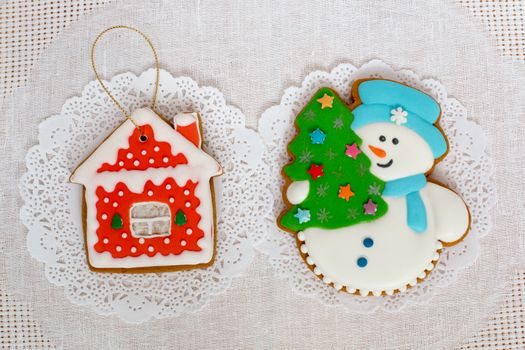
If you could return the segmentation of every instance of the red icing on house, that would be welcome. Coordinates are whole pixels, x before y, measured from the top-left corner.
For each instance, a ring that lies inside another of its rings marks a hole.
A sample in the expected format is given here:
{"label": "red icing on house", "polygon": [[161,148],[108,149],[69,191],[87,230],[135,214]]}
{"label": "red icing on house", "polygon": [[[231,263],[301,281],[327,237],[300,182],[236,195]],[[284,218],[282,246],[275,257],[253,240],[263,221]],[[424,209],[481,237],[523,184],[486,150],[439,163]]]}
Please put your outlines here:
{"label": "red icing on house", "polygon": [[178,125],[176,126],[176,130],[187,139],[192,142],[192,143],[198,147],[202,146],[201,145],[201,140],[200,131],[196,122],[194,122],[188,125]]}
{"label": "red icing on house", "polygon": [[[155,140],[153,129],[150,125],[140,125],[140,132],[137,128],[129,138],[129,148],[122,148],[118,150],[116,163],[112,164],[105,163],[96,171],[99,173],[107,171],[117,172],[121,170],[145,170],[149,168],[159,168],[174,167],[180,164],[187,164],[188,162],[185,156],[181,153],[173,154],[170,143]],[[142,132],[143,140],[141,140],[141,130]]]}
{"label": "red icing on house", "polygon": [[90,267],[96,270],[117,269],[129,270],[154,267],[198,267],[213,261],[215,246],[213,195],[210,178],[222,174],[219,163],[200,148],[201,140],[198,113],[180,113],[174,116],[174,126],[149,109],[142,108],[135,111],[130,117],[141,127],[139,131],[129,119],[122,123],[71,175],[71,182],[82,184],[85,188],[84,197],[86,209],[85,239]]}
{"label": "red icing on house", "polygon": [[[94,249],[98,252],[110,252],[113,258],[135,257],[145,254],[151,257],[157,254],[168,255],[172,254],[177,255],[185,251],[201,251],[198,242],[205,234],[198,226],[201,217],[196,211],[200,203],[194,192],[199,183],[188,181],[183,187],[179,187],[173,178],[167,178],[161,185],[157,186],[150,181],[146,182],[143,193],[132,193],[123,182],[119,182],[112,192],[107,192],[101,185],[96,189],[97,201],[96,205],[99,227],[96,232],[98,239]],[[160,235],[141,236],[132,230],[132,223],[140,219],[132,218],[131,211],[133,206],[153,202],[168,206],[170,214],[168,219],[170,228],[168,234]],[[113,217],[117,214],[121,217],[123,227],[115,228],[111,225]],[[184,224],[176,224],[175,219],[180,210],[187,220]]]}

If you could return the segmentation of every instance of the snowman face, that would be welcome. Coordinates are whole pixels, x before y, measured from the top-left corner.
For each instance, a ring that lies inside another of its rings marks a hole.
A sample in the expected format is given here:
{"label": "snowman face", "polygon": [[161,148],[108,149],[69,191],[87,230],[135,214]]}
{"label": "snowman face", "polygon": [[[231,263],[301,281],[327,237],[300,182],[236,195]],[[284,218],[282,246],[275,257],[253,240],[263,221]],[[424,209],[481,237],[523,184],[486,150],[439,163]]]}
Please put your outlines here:
{"label": "snowman face", "polygon": [[434,164],[434,159],[433,154],[429,146],[425,140],[415,132],[408,128],[391,123],[374,123],[359,128],[356,132],[363,142],[361,149],[369,158],[372,162],[371,171],[374,175],[385,181],[389,181],[426,172],[432,168]]}

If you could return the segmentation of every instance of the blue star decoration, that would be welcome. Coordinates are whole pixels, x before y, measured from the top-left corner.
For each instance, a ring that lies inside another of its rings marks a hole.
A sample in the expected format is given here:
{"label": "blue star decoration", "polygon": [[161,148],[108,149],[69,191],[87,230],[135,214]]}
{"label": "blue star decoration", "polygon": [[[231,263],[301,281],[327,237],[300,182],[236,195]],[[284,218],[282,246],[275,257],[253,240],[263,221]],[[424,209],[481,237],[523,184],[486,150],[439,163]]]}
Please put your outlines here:
{"label": "blue star decoration", "polygon": [[298,219],[300,224],[305,223],[310,221],[310,211],[306,209],[304,209],[298,208],[298,212],[293,216],[296,217]]}
{"label": "blue star decoration", "polygon": [[321,130],[318,128],[311,133],[310,132],[310,136],[312,144],[324,144],[325,138],[326,138],[326,134]]}

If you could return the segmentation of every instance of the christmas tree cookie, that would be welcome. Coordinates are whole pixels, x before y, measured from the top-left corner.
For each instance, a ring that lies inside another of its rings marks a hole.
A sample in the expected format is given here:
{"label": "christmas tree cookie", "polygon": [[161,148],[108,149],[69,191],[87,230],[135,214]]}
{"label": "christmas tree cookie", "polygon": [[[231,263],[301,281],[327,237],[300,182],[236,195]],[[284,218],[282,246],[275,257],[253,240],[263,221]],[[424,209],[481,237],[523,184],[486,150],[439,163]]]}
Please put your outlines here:
{"label": "christmas tree cookie", "polygon": [[385,183],[370,173],[370,160],[360,149],[362,141],[351,129],[353,118],[352,112],[333,90],[324,87],[318,91],[298,116],[295,123],[298,133],[289,145],[288,150],[294,160],[284,168],[283,172],[291,182],[287,189],[287,198],[291,205],[280,219],[280,225],[286,229],[295,232],[311,227],[318,227],[332,229],[374,220],[386,212],[387,206],[380,196]]}
{"label": "christmas tree cookie", "polygon": [[468,208],[460,197],[449,189],[427,178],[436,163],[446,155],[448,143],[437,123],[441,112],[439,105],[432,97],[416,89],[397,82],[379,79],[369,79],[355,82],[352,88],[353,103],[350,109],[332,89],[324,88],[319,90],[296,118],[297,135],[289,145],[288,149],[293,161],[284,167],[286,208],[278,220],[279,227],[296,234],[301,255],[314,273],[336,289],[363,295],[389,295],[403,291],[421,281],[435,266],[443,246],[456,244],[466,235],[470,224]]}

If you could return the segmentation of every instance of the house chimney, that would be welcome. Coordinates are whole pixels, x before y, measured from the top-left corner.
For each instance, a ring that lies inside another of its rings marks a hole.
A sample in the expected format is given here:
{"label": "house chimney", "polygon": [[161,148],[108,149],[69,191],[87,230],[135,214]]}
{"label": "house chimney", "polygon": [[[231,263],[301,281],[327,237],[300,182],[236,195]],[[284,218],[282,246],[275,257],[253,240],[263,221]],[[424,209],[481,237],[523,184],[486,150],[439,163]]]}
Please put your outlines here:
{"label": "house chimney", "polygon": [[194,112],[186,112],[184,113],[179,113],[173,118],[173,122],[175,130],[195,145],[200,148],[202,143],[200,128],[199,122],[200,122],[198,113]]}

